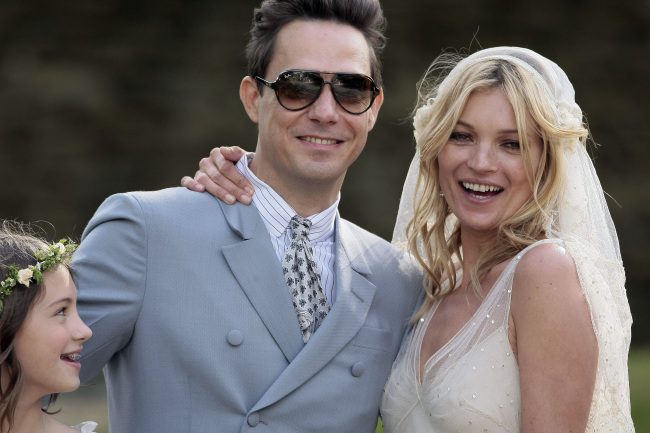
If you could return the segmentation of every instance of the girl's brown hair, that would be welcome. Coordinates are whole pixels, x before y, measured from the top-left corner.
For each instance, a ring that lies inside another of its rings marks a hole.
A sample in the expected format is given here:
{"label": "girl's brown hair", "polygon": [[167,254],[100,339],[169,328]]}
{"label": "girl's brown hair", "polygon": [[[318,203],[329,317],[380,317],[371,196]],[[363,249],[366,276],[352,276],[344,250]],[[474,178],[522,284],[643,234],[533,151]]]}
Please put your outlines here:
{"label": "girl's brown hair", "polygon": [[[8,380],[4,384],[0,379],[0,426],[12,426],[15,409],[24,386],[24,378],[22,368],[15,351],[15,337],[27,318],[31,308],[40,298],[43,294],[46,281],[44,280],[39,284],[32,283],[28,288],[22,285],[16,285],[11,294],[3,300],[3,307],[0,313],[0,367]],[[13,265],[17,266],[22,269],[35,265],[37,261],[35,254],[40,250],[48,248],[48,244],[35,234],[31,226],[17,221],[0,221],[0,282],[7,278],[8,268]],[[48,407],[56,400],[57,395],[51,395]],[[69,266],[65,261],[62,266]]]}

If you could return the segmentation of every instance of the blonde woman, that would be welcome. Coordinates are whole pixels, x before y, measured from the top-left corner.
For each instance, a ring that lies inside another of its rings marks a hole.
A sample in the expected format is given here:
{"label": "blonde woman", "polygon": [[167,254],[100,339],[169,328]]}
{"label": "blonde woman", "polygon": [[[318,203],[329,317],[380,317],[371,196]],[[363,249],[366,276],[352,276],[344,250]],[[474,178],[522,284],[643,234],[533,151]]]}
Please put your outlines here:
{"label": "blonde woman", "polygon": [[426,300],[415,317],[416,325],[395,363],[382,400],[382,414],[386,432],[465,431],[471,432],[500,431],[632,432],[627,367],[631,320],[624,287],[625,280],[616,233],[597,177],[585,147],[588,132],[568,78],[556,64],[529,49],[501,47],[479,51],[458,62],[444,56],[436,60],[420,86],[420,98],[414,122],[418,152],[407,179],[394,236],[396,243],[406,245],[426,271]]}

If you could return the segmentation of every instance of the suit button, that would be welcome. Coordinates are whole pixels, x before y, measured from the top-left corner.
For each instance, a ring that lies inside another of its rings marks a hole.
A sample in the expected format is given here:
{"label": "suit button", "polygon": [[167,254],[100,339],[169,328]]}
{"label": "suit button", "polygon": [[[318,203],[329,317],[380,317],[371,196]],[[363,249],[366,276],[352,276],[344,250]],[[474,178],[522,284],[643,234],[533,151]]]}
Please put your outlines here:
{"label": "suit button", "polygon": [[242,344],[243,340],[243,335],[241,331],[237,330],[232,330],[228,333],[227,338],[227,340],[230,345],[234,346],[238,346]]}
{"label": "suit button", "polygon": [[356,362],[352,367],[351,372],[354,377],[359,377],[364,373],[365,369],[365,363],[363,362]]}
{"label": "suit button", "polygon": [[259,423],[259,414],[256,412],[252,413],[247,417],[247,422],[250,427],[256,427]]}

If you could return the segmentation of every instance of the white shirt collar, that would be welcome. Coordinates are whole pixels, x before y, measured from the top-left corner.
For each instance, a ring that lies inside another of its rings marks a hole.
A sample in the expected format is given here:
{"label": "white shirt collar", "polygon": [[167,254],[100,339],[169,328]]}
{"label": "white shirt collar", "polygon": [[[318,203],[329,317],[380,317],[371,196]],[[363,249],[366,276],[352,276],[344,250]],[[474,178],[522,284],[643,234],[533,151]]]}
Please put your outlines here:
{"label": "white shirt collar", "polygon": [[[255,191],[252,198],[252,202],[257,208],[271,235],[278,238],[284,234],[288,227],[292,217],[297,214],[293,208],[278,194],[269,186],[262,181],[249,169],[248,165],[254,156],[254,153],[247,153],[236,164],[237,169],[253,184]],[[325,240],[333,235],[337,213],[338,204],[340,200],[340,191],[337,198],[331,206],[323,211],[307,217],[312,223],[309,236],[310,242],[316,242]]]}

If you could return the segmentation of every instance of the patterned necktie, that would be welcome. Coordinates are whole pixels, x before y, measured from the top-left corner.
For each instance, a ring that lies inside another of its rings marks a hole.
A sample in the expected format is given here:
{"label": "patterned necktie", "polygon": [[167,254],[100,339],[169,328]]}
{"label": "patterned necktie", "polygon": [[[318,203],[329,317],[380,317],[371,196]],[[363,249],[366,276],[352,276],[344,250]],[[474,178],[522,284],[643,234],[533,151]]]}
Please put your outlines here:
{"label": "patterned necktie", "polygon": [[329,305],[322,287],[320,275],[315,263],[311,244],[308,238],[309,231],[311,226],[311,221],[296,215],[291,220],[289,226],[291,230],[291,242],[284,255],[282,262],[283,272],[293,299],[294,306],[303,335],[303,339],[306,343],[319,326],[329,311]]}

